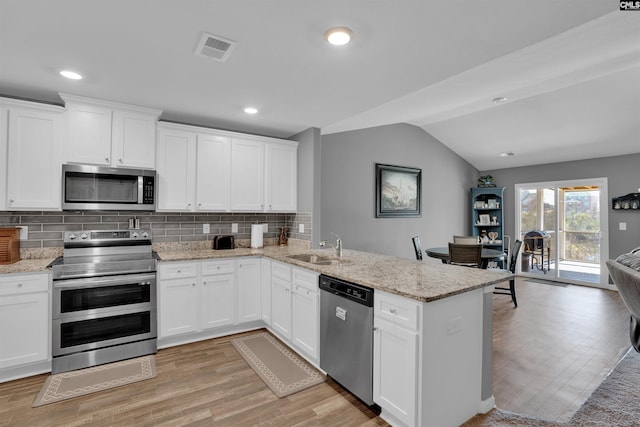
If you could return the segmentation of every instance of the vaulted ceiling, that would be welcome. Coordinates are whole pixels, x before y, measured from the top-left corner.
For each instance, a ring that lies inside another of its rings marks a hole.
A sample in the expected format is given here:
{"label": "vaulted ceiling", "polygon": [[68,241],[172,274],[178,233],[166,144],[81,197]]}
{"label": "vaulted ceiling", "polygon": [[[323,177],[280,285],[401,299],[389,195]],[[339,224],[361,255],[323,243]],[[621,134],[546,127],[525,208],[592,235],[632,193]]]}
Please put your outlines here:
{"label": "vaulted ceiling", "polygon": [[[287,138],[310,127],[318,127],[325,134],[401,122],[419,125],[480,170],[640,152],[640,13],[620,11],[618,0],[459,0],[443,1],[333,0],[317,1],[271,0],[112,0],[108,1],[64,0],[0,0],[0,94],[61,104],[60,92],[162,109],[162,119]],[[238,43],[225,63],[193,53],[204,32]],[[355,34],[351,44],[335,48],[324,41],[323,33],[332,26],[348,26]],[[68,67],[86,76],[82,81],[68,81],[57,74]],[[260,110],[250,117],[242,111],[248,104]],[[491,102],[496,97],[507,97],[506,103]],[[513,157],[498,157],[502,152],[513,152]]]}

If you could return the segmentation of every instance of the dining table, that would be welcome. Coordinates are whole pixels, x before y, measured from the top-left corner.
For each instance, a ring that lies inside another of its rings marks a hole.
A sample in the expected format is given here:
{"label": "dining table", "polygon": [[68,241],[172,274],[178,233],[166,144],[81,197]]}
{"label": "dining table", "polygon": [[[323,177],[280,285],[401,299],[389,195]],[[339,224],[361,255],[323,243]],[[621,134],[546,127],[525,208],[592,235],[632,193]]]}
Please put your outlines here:
{"label": "dining table", "polygon": [[[506,257],[506,253],[501,250],[483,247],[482,249],[481,256],[482,263],[481,268],[486,269],[490,261],[504,261]],[[449,264],[449,250],[448,246],[446,247],[435,247],[426,249],[425,252],[429,257],[440,259],[442,263]]]}

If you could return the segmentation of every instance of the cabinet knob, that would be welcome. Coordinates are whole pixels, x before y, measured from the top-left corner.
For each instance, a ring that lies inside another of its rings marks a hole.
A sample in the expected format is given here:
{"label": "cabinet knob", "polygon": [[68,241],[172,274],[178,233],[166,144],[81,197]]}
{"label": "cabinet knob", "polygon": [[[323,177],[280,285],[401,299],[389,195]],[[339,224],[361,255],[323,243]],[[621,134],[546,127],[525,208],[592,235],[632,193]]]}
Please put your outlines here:
{"label": "cabinet knob", "polygon": [[394,308],[390,308],[390,310],[389,310],[391,314],[396,314],[396,309]]}
{"label": "cabinet knob", "polygon": [[23,284],[22,283],[18,283],[17,286],[19,288],[23,286]]}
{"label": "cabinet knob", "polygon": [[118,161],[121,165],[123,163],[123,159],[121,158],[119,158]]}
{"label": "cabinet knob", "polygon": [[197,283],[192,283],[192,286],[195,286],[196,284]]}
{"label": "cabinet knob", "polygon": [[9,199],[9,203],[14,203],[14,199]]}
{"label": "cabinet knob", "polygon": [[198,203],[198,207],[202,207],[202,203]]}
{"label": "cabinet knob", "polygon": [[215,267],[219,270],[221,267],[219,266]]}
{"label": "cabinet knob", "polygon": [[181,270],[177,270],[177,273],[180,274],[181,272]]}
{"label": "cabinet knob", "polygon": [[191,207],[191,203],[187,203],[187,207]]}
{"label": "cabinet knob", "polygon": [[373,329],[374,333],[376,331],[378,331],[378,329],[379,328],[375,327]]}
{"label": "cabinet knob", "polygon": [[109,157],[105,157],[106,164],[107,163],[109,163]]}
{"label": "cabinet knob", "polygon": [[269,203],[269,209],[273,208],[272,207],[271,203],[270,205]]}

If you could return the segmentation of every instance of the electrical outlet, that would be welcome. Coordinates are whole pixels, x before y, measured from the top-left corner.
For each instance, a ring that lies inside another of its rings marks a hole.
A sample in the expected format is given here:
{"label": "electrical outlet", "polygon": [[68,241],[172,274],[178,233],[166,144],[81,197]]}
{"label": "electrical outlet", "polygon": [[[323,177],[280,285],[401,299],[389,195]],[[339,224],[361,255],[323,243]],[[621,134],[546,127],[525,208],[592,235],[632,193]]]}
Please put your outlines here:
{"label": "electrical outlet", "polygon": [[209,234],[210,232],[210,224],[203,224],[203,234]]}
{"label": "electrical outlet", "polygon": [[627,223],[625,222],[620,222],[619,225],[619,229],[620,231],[624,231],[627,230]]}
{"label": "electrical outlet", "polygon": [[20,239],[23,240],[28,240],[28,226],[20,226]]}
{"label": "electrical outlet", "polygon": [[299,224],[299,233],[304,233],[304,229],[305,230],[304,224]]}
{"label": "electrical outlet", "polygon": [[236,223],[232,223],[231,228],[231,232],[234,233],[238,233],[238,224]]}
{"label": "electrical outlet", "polygon": [[268,233],[268,223],[264,223],[262,224],[263,226],[263,233]]}

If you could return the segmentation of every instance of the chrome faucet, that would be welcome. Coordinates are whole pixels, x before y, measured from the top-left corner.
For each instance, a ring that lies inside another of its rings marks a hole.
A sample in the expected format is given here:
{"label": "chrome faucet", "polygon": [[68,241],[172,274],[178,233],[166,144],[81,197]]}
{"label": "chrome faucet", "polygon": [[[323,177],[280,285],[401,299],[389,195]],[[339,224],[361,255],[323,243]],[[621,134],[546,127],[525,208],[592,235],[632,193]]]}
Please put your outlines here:
{"label": "chrome faucet", "polygon": [[[336,246],[331,246],[336,252],[337,257],[342,257],[343,253],[343,245],[342,240],[339,236],[334,233],[332,233],[336,238]],[[323,240],[319,242],[319,246],[323,248],[326,246],[327,242],[326,240]]]}

